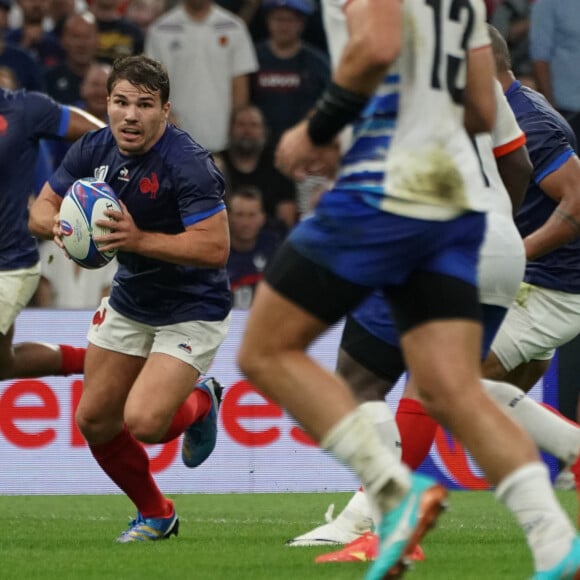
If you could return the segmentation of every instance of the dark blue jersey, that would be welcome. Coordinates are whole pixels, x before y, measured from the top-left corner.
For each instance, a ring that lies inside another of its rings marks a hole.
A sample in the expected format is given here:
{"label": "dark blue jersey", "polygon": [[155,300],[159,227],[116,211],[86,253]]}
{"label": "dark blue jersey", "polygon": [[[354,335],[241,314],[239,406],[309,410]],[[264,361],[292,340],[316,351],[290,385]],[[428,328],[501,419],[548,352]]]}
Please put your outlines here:
{"label": "dark blue jersey", "polygon": [[282,235],[266,226],[259,233],[255,247],[248,251],[237,251],[231,248],[227,266],[229,278],[234,298],[234,307],[247,310],[251,305],[257,284],[263,279],[265,270],[282,241]]}
{"label": "dark blue jersey", "polygon": [[44,137],[58,137],[64,135],[68,127],[70,112],[45,95],[33,92],[19,91],[14,92],[0,89],[0,270],[13,270],[32,266],[39,259],[36,241],[28,231],[28,205],[29,197],[34,191],[34,169],[37,163],[39,140]]}
{"label": "dark blue jersey", "polygon": [[[506,96],[520,126],[526,135],[526,142],[533,168],[533,174],[522,205],[516,216],[515,221],[522,237],[526,237],[544,224],[557,206],[557,202],[543,192],[539,185],[543,179],[558,169],[571,157],[575,155],[576,145],[575,137],[569,125],[562,116],[553,109],[541,94],[526,87],[515,81],[506,92]],[[580,293],[580,240],[577,240],[534,260],[528,261],[526,266],[525,281],[546,288],[572,293]]]}
{"label": "dark blue jersey", "polygon": [[[141,230],[171,234],[183,232],[186,227],[208,218],[224,209],[224,180],[208,152],[195,142],[184,132],[169,125],[160,140],[145,155],[128,157],[121,154],[108,127],[86,135],[73,145],[49,181],[55,192],[63,196],[75,179],[94,176],[107,182],[126,205],[136,224]],[[231,307],[231,296],[226,269],[186,267],[128,252],[118,252],[119,267],[114,280],[110,300],[111,306],[129,318],[147,324],[160,326],[192,320],[218,321],[225,318]]]}

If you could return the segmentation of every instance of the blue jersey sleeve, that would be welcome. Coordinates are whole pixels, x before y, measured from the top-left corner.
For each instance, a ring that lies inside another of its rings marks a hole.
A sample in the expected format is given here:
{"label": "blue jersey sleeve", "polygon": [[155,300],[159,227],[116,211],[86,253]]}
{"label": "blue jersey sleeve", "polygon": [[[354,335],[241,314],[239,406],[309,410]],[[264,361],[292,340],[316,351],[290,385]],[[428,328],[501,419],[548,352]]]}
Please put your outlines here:
{"label": "blue jersey sleeve", "polygon": [[223,176],[215,164],[210,154],[202,148],[186,144],[182,150],[184,154],[176,172],[178,182],[176,185],[177,201],[184,228],[205,219],[224,209],[225,181]]}
{"label": "blue jersey sleeve", "polygon": [[526,135],[526,143],[533,167],[533,179],[538,184],[546,177],[561,167],[575,153],[566,135],[554,118],[535,111],[534,114],[518,117],[518,123]]}
{"label": "blue jersey sleeve", "polygon": [[24,97],[24,109],[26,114],[28,134],[34,135],[38,138],[52,138],[63,137],[67,132],[70,116],[70,110],[65,106],[58,103],[48,96],[44,94],[36,92],[23,93]]}
{"label": "blue jersey sleeve", "polygon": [[49,179],[48,182],[52,189],[63,198],[72,183],[78,178],[91,176],[93,174],[90,163],[83,159],[83,147],[90,136],[87,134],[79,139],[70,147],[61,163]]}

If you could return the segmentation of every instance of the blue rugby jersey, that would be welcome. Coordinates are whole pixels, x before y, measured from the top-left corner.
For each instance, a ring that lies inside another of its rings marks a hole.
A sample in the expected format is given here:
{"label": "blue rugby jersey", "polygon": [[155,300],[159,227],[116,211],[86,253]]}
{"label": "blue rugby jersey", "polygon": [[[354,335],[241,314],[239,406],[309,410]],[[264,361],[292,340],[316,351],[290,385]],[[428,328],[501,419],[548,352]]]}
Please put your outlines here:
{"label": "blue rugby jersey", "polygon": [[23,91],[0,90],[0,270],[12,270],[30,267],[39,260],[36,239],[28,232],[28,200],[34,189],[34,169],[37,159],[40,139],[44,137],[58,138],[66,133],[70,116],[69,108],[63,107],[44,94]]}
{"label": "blue rugby jersey", "polygon": [[[72,146],[60,166],[49,181],[55,192],[63,196],[74,180],[84,177],[96,177],[107,182],[126,205],[136,224],[142,230],[173,234],[181,233],[186,227],[209,217],[224,209],[224,180],[208,152],[189,137],[187,133],[169,125],[161,138],[145,155],[128,157],[121,154],[108,127],[84,136]],[[150,258],[135,253],[119,251],[118,256],[119,267],[114,279],[109,303],[115,310],[136,321],[158,326],[193,320],[219,321],[225,318],[231,307],[231,296],[226,269],[186,267]]]}
{"label": "blue rugby jersey", "polygon": [[[506,96],[520,126],[526,135],[527,146],[533,167],[533,176],[528,187],[523,203],[515,218],[518,229],[524,238],[544,224],[557,206],[557,202],[543,192],[540,186],[542,180],[558,169],[571,157],[575,155],[576,145],[575,137],[569,125],[562,116],[553,109],[541,94],[522,85],[516,80],[506,91]],[[580,293],[580,240],[576,240],[544,256],[527,262],[525,277],[526,282],[547,288],[572,293]]]}

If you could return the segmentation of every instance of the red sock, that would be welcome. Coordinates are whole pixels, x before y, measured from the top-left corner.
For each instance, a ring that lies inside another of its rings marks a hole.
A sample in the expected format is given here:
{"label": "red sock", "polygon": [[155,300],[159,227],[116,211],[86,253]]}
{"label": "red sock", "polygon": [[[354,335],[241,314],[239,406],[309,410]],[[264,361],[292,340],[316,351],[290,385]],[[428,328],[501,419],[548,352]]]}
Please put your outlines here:
{"label": "red sock", "polygon": [[429,416],[419,401],[407,398],[402,398],[399,403],[395,418],[401,436],[402,454],[402,461],[412,469],[417,469],[422,463],[427,456],[434,440],[437,427],[436,421]]}
{"label": "red sock", "polygon": [[188,398],[178,409],[174,415],[171,423],[165,435],[159,442],[164,443],[168,442],[180,436],[193,422],[205,419],[211,409],[212,401],[211,396],[206,392],[200,389],[195,389]]}
{"label": "red sock", "polygon": [[79,348],[68,345],[59,345],[61,353],[61,367],[60,372],[62,375],[77,374],[82,374],[84,371],[84,361],[86,352],[86,348]]}
{"label": "red sock", "polygon": [[149,466],[149,458],[143,446],[125,429],[107,443],[97,445],[89,447],[94,457],[104,471],[110,478],[131,500],[144,517],[167,517],[173,513],[173,507],[170,501],[165,499],[152,477]]}

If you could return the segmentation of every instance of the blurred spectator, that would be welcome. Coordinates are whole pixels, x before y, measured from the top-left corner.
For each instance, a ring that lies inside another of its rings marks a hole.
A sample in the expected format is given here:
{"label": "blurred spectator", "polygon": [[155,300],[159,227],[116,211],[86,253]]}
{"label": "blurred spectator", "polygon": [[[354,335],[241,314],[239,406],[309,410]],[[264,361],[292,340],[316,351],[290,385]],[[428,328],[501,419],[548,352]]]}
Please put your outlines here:
{"label": "blurred spectator", "polygon": [[166,7],[165,0],[130,0],[125,13],[125,17],[130,21],[138,26],[145,35],[150,25],[165,12]]}
{"label": "blurred spectator", "polygon": [[[48,18],[47,19],[50,29],[56,38],[60,39],[63,25],[68,16],[72,15],[76,12],[81,13],[86,11],[87,9],[86,3],[84,1],[78,8],[75,0],[49,0]],[[45,27],[47,26],[47,22],[45,20]]]}
{"label": "blurred spectator", "polygon": [[28,52],[40,63],[44,69],[56,65],[64,58],[64,52],[58,39],[50,32],[45,30],[43,24],[45,20],[49,15],[49,0],[17,0],[22,14],[22,25],[17,28],[9,29],[5,36],[7,42],[20,47]]}
{"label": "blurred spectator", "polygon": [[229,191],[234,191],[242,187],[249,186],[255,187],[261,192],[263,205],[267,218],[272,225],[282,222],[284,229],[289,229],[296,223],[297,215],[295,184],[275,169],[272,149],[267,148],[267,129],[262,112],[254,105],[247,105],[235,111],[231,118],[228,148],[220,155]]}
{"label": "blurred spectator", "polygon": [[120,15],[119,7],[122,0],[91,0],[90,8],[96,17],[98,32],[98,44],[96,56],[99,61],[112,64],[115,59],[119,57],[142,54],[144,45],[144,35],[141,29],[137,25]]}
{"label": "blurred spectator", "polygon": [[530,52],[538,88],[552,105],[567,119],[574,131],[578,143],[580,143],[580,55],[580,2],[576,0],[536,0],[532,7],[530,35]]}
{"label": "blurred spectator", "polygon": [[[104,122],[108,122],[107,113],[107,99],[108,95],[107,86],[107,80],[111,69],[111,65],[94,61],[90,65],[79,88],[79,99],[73,104],[84,110],[85,110]],[[51,166],[55,168],[59,166],[71,145],[69,142],[61,140],[48,140],[46,142],[50,155]]]}
{"label": "blurred spectator", "polygon": [[308,0],[266,0],[261,7],[265,10],[269,37],[257,45],[256,49],[259,65],[259,71],[252,76],[251,99],[263,112],[270,131],[271,142],[274,147],[283,132],[305,117],[324,89],[330,77],[330,68],[327,55],[303,41],[301,37],[307,19],[314,9]]}
{"label": "blurred spectator", "polygon": [[266,224],[266,217],[263,210],[261,194],[256,188],[247,187],[232,191],[228,198],[228,212],[230,231],[230,253],[227,266],[228,274],[233,294],[233,308],[250,309],[256,286],[263,277],[265,269],[282,241],[282,236]]}
{"label": "blurred spectator", "polygon": [[45,241],[40,244],[39,248],[41,263],[41,278],[36,292],[30,305],[42,308],[71,309],[95,309],[100,303],[101,299],[109,294],[113,278],[116,271],[116,259],[98,270],[89,270],[82,268],[66,257],[63,251],[51,241]]}
{"label": "blurred spectator", "polygon": [[518,79],[529,86],[533,77],[532,65],[529,53],[529,34],[531,10],[531,0],[504,0],[496,8],[490,20],[491,24],[499,31],[506,40],[509,48],[512,65],[512,70]]}
{"label": "blurred spectator", "polygon": [[111,66],[105,63],[93,62],[90,66],[84,78],[80,88],[80,94],[81,98],[79,106],[98,118],[103,121],[107,122],[107,99],[108,95],[107,86],[107,80],[111,70]]}
{"label": "blurred spectator", "polygon": [[19,87],[29,90],[43,90],[43,79],[40,65],[35,61],[33,57],[23,50],[6,42],[4,38],[8,23],[8,16],[11,6],[11,0],[0,0],[0,66],[10,69],[14,74],[17,80]]}
{"label": "blurred spectator", "polygon": [[95,16],[90,12],[85,12],[81,14],[73,14],[67,17],[63,25],[61,35],[61,43],[65,53],[64,62],[48,69],[45,75],[46,92],[55,99],[66,104],[75,104],[81,99],[80,86],[91,65],[95,58],[97,46],[97,28]]}
{"label": "blurred spectator", "polygon": [[212,152],[221,152],[227,144],[229,118],[233,110],[248,103],[249,93],[249,74],[257,70],[257,63],[253,46],[244,22],[238,17],[209,0],[183,0],[182,4],[169,11],[150,26],[146,38],[146,54],[162,62],[167,67],[172,87],[172,109],[177,123],[197,141]]}
{"label": "blurred spectator", "polygon": [[217,4],[240,17],[245,23],[247,27],[250,27],[258,11],[260,4],[260,0],[216,0]]}

